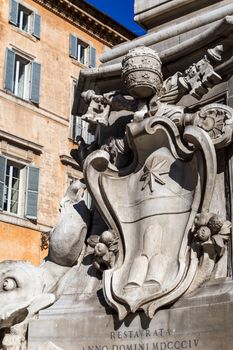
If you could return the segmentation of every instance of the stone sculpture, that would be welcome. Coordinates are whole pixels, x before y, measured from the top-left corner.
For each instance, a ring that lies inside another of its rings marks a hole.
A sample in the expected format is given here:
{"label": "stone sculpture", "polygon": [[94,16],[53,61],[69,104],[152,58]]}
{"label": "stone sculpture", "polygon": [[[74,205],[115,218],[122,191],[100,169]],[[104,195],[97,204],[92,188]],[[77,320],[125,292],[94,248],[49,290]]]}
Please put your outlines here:
{"label": "stone sculpture", "polygon": [[0,263],[0,328],[3,332],[2,349],[6,350],[10,349],[19,350],[27,349],[25,340],[28,322],[38,311],[51,305],[61,295],[72,272],[72,266],[76,267],[80,264],[84,247],[84,240],[86,235],[89,217],[89,211],[86,206],[84,199],[85,185],[78,180],[71,184],[61,202],[60,217],[58,222],[50,234],[49,255],[41,265],[37,267],[26,261],[4,261]]}
{"label": "stone sculpture", "polygon": [[95,257],[93,263],[96,269],[100,270],[102,273],[105,269],[110,268],[111,268],[115,265],[116,255],[118,251],[118,238],[114,232],[110,231],[105,231],[99,236],[91,236],[88,240],[88,244],[92,247],[94,251],[93,252]]}
{"label": "stone sculpture", "polygon": [[[83,170],[85,185],[79,182],[71,185],[62,201],[60,220],[50,234],[49,254],[42,266],[36,268],[25,262],[4,262],[0,264],[3,298],[17,292],[14,287],[25,268],[30,272],[25,278],[25,295],[16,295],[16,305],[9,308],[6,301],[6,312],[1,316],[0,327],[11,330],[23,326],[19,342],[24,338],[28,319],[41,309],[53,303],[61,293],[72,269],[80,265],[85,255],[92,258],[94,270],[103,273],[102,278],[104,297],[109,306],[117,311],[119,319],[123,320],[127,315],[141,310],[151,319],[158,309],[171,304],[184,295],[188,295],[205,282],[215,278],[227,276],[227,262],[231,225],[227,219],[209,210],[216,180],[217,168],[216,149],[224,148],[232,141],[233,121],[233,109],[220,103],[209,104],[195,111],[178,104],[180,100],[187,93],[199,99],[212,87],[221,81],[221,76],[214,71],[215,63],[221,61],[222,46],[218,46],[209,50],[204,57],[183,72],[178,72],[163,82],[160,57],[151,48],[141,47],[133,49],[124,57],[122,64],[122,78],[126,88],[100,95],[91,90],[83,93],[83,97],[88,105],[87,112],[81,117],[89,123],[95,136],[94,142],[89,146],[82,139],[78,139],[79,147],[71,153]],[[90,219],[83,197],[86,186],[94,202],[94,208],[105,222],[105,229],[90,233],[90,237],[85,241]],[[6,343],[8,336],[5,331],[2,348],[8,349]],[[11,265],[12,275],[5,275]],[[23,349],[21,344],[14,349]]]}
{"label": "stone sculpture", "polygon": [[50,239],[48,259],[61,266],[73,266],[77,261],[80,255],[84,245],[84,241],[87,233],[87,228],[89,220],[89,212],[83,199],[85,189],[85,185],[79,181],[74,181],[69,187],[64,197],[61,202],[61,212],[59,220],[57,224],[50,233]]}
{"label": "stone sculpture", "polygon": [[[114,265],[105,263],[104,282],[104,293],[109,304],[118,311],[119,319],[124,319],[129,312],[135,312],[141,309],[152,318],[157,309],[164,305],[171,303],[184,294],[189,292],[212,277],[214,272],[221,271],[222,276],[226,276],[226,261],[223,257],[226,253],[231,224],[219,218],[224,232],[214,232],[211,223],[218,217],[213,213],[209,219],[209,208],[214,188],[217,168],[215,148],[226,147],[232,140],[233,109],[221,104],[206,105],[195,113],[179,105],[178,101],[186,94],[190,94],[199,100],[215,84],[220,82],[221,78],[214,70],[215,63],[221,60],[222,47],[218,46],[209,50],[205,56],[182,73],[177,73],[163,82],[159,55],[149,48],[141,47],[131,50],[124,58],[122,64],[122,77],[129,95],[119,91],[110,93],[111,100],[96,95],[92,92],[92,98],[88,110],[89,117],[83,116],[89,123],[95,124],[97,136],[102,134],[102,124],[91,109],[93,99],[102,105],[104,111],[104,127],[108,126],[111,131],[111,118],[115,111],[119,110],[132,112],[130,121],[125,126],[125,135],[121,137],[100,138],[95,141],[96,150],[88,155],[84,163],[84,178],[97,207],[109,228],[117,233],[119,250]],[[205,224],[197,224],[201,217],[207,218]],[[117,109],[113,102],[116,95],[118,100]],[[101,254],[107,255],[103,246]]]}

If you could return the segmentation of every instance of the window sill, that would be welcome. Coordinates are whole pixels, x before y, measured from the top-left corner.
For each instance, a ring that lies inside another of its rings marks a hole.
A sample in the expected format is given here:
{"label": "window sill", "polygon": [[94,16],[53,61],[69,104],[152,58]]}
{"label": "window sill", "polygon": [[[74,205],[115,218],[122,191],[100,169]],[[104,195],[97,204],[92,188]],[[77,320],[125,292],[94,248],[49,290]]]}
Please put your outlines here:
{"label": "window sill", "polygon": [[12,24],[11,29],[14,31],[29,39],[34,42],[36,42],[40,39],[38,39],[31,34],[26,32],[19,28],[13,25]]}
{"label": "window sill", "polygon": [[75,58],[71,58],[71,60],[73,64],[78,66],[79,67],[83,69],[88,68],[88,65],[87,64],[83,64],[79,62],[80,61],[73,59]]}
{"label": "window sill", "polygon": [[50,231],[52,227],[36,222],[31,221],[25,218],[19,216],[15,214],[2,211],[0,213],[0,221],[3,222],[10,224],[15,225],[22,227],[28,228],[36,231],[45,232]]}
{"label": "window sill", "polygon": [[39,108],[39,104],[31,102],[30,100],[26,99],[23,98],[16,95],[12,92],[8,90],[4,90],[6,89],[2,90],[7,94],[12,96],[13,97],[17,100],[22,101],[38,108]]}
{"label": "window sill", "polygon": [[75,169],[81,171],[79,164],[70,156],[64,155],[60,155],[60,160],[63,165],[70,166]]}

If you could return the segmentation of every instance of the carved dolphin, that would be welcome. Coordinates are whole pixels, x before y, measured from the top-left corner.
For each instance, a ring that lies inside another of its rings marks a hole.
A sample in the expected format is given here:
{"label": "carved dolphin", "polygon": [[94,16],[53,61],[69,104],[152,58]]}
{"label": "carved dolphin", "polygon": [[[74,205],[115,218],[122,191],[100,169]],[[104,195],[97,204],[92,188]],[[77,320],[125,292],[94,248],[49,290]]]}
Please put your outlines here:
{"label": "carved dolphin", "polygon": [[44,292],[46,288],[42,279],[43,277],[43,270],[26,261],[8,261],[4,261],[0,263],[0,328],[6,328],[21,322],[25,320],[28,317],[33,315],[39,310],[52,304],[55,300],[54,294]]}

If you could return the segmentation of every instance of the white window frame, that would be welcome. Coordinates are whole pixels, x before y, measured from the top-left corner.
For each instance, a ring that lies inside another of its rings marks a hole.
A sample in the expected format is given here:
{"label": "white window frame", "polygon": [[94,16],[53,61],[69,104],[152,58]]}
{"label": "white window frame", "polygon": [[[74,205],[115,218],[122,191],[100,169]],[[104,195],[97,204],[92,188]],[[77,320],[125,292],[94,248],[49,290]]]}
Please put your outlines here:
{"label": "white window frame", "polygon": [[[19,4],[19,8],[18,23],[18,28],[27,33],[31,34],[32,32],[32,26],[33,20],[32,22],[33,15],[33,11],[21,4]],[[25,13],[27,16],[28,23],[27,24],[27,29],[26,31],[23,27],[23,19]]]}
{"label": "white window frame", "polygon": [[[84,65],[88,65],[88,60],[89,46],[88,44],[78,38],[77,39],[77,61],[82,64]],[[83,47],[83,60],[82,62],[81,55],[81,47]]]}
{"label": "white window frame", "polygon": [[[2,210],[4,211],[3,212],[13,215],[23,217],[24,215],[25,198],[26,192],[25,193],[26,185],[26,164],[12,160],[12,159],[7,157],[6,160],[8,166],[10,162],[9,186],[8,189],[7,198],[6,203],[7,201],[7,208]],[[19,179],[18,200],[17,211],[15,214],[11,209],[11,203],[12,189],[13,171],[13,167],[19,169]],[[6,182],[5,180],[4,187],[4,193],[6,190]],[[5,208],[5,204],[4,202],[4,206]],[[5,192],[4,195],[5,197]]]}
{"label": "white window frame", "polygon": [[[32,61],[16,53],[15,59],[15,63],[14,82],[14,93],[16,96],[26,100],[29,100],[30,91],[31,75],[31,67]],[[19,81],[20,67],[20,63],[24,65],[24,70],[23,85],[23,89],[22,93],[20,93],[19,88]],[[23,61],[27,62],[25,65]]]}

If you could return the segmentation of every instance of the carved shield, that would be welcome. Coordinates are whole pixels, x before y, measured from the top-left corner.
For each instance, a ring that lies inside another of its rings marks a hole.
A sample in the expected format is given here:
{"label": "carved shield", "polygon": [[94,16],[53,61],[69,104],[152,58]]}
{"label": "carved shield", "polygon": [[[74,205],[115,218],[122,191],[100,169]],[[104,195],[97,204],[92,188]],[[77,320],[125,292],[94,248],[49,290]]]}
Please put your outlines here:
{"label": "carved shield", "polygon": [[196,213],[200,210],[204,211],[208,209],[214,185],[216,169],[216,158],[214,148],[208,135],[202,130],[194,126],[190,126],[185,129],[183,141],[175,124],[167,118],[149,118],[142,121],[129,124],[127,131],[128,142],[134,153],[134,160],[128,168],[120,171],[110,164],[108,153],[102,150],[92,153],[86,160],[84,168],[85,179],[90,191],[101,214],[110,228],[116,231],[120,240],[119,255],[113,268],[104,272],[104,291],[107,302],[118,311],[121,320],[129,313],[143,308],[149,317],[153,317],[156,310],[163,305],[173,302],[187,290],[191,283],[196,271],[198,262],[195,252],[189,247],[189,235]]}

